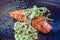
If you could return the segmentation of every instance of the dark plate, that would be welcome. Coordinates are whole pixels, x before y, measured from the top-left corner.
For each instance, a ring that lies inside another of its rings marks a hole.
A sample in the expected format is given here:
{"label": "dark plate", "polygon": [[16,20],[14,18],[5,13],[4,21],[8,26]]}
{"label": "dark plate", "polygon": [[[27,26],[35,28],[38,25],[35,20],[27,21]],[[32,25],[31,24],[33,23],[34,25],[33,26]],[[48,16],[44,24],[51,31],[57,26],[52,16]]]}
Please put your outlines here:
{"label": "dark plate", "polygon": [[39,7],[47,7],[51,12],[51,16],[49,17],[54,19],[54,20],[52,24],[53,28],[53,30],[47,34],[44,34],[40,32],[38,34],[38,40],[60,40],[60,2],[57,2],[56,0],[54,1],[55,0],[51,1],[46,0],[48,1],[40,0],[32,0],[30,1],[22,1],[8,2],[0,2],[0,40],[15,40],[14,37],[14,33],[13,26],[16,20],[13,19],[9,17],[8,12],[17,10],[22,9],[29,8],[33,6],[34,5],[38,6]]}

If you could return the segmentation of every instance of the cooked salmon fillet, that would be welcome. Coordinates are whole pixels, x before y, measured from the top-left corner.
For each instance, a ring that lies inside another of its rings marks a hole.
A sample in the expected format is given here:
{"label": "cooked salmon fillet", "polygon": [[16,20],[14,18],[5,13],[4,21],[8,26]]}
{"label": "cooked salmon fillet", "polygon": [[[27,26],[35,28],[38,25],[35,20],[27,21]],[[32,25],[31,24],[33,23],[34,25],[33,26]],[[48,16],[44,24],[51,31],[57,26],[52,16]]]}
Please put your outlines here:
{"label": "cooked salmon fillet", "polygon": [[10,17],[11,17],[19,21],[23,22],[25,20],[25,16],[23,14],[24,10],[17,10],[19,11],[9,12]]}
{"label": "cooked salmon fillet", "polygon": [[[33,19],[32,18],[31,26],[40,31],[44,33],[47,33],[51,31],[52,30],[52,26],[42,17],[38,16],[40,17],[37,17]],[[24,10],[16,10],[18,11],[10,12],[9,13],[10,17],[11,17],[17,20],[18,21],[23,22],[27,19],[26,18],[24,14],[23,16]],[[29,20],[27,18],[28,22],[29,24]]]}
{"label": "cooked salmon fillet", "polygon": [[52,26],[42,17],[38,17],[34,19],[33,18],[31,25],[36,29],[44,33],[47,33],[52,30]]}

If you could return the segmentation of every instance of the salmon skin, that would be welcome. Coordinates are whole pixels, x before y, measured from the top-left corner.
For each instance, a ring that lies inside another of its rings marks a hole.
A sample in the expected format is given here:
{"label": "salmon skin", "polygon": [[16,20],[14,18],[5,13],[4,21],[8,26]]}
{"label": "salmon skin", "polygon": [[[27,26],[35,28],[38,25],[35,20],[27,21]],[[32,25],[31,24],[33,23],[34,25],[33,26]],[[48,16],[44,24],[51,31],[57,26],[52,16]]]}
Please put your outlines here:
{"label": "salmon skin", "polygon": [[[41,16],[40,16],[38,17],[37,17],[33,19],[32,20],[31,24],[30,25],[39,31],[43,33],[47,33],[51,31],[53,29],[51,25]],[[24,14],[23,16],[24,10],[16,10],[18,11],[10,12],[9,13],[10,17],[16,19],[18,21],[23,22],[27,19],[26,18]]]}

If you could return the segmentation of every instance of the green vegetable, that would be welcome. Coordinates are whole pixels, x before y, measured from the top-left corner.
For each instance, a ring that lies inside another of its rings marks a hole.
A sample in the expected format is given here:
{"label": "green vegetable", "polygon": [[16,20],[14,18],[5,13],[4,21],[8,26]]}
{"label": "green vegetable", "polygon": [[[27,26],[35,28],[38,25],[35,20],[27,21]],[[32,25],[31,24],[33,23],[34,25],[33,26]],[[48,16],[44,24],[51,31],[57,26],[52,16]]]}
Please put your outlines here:
{"label": "green vegetable", "polygon": [[[54,19],[47,18],[51,15],[49,14],[51,14],[49,10],[45,7],[41,7],[39,8],[34,5],[34,7],[33,8],[29,8],[25,10],[24,15],[29,18],[32,19],[38,16],[40,16],[44,17],[46,21],[50,21]],[[48,15],[44,16],[44,15],[47,11],[48,13]]]}
{"label": "green vegetable", "polygon": [[[38,38],[38,31],[32,27],[31,26],[31,25],[26,24],[28,23],[22,23],[17,21],[14,25],[15,35],[15,39],[18,40],[37,40]],[[24,27],[23,28],[23,26],[24,26]]]}

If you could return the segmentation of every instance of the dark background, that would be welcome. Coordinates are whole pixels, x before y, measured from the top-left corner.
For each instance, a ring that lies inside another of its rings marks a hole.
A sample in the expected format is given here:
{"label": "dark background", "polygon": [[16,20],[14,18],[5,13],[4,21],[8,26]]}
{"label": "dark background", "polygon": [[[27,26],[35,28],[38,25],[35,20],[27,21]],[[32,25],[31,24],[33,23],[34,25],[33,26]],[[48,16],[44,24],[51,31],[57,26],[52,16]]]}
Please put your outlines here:
{"label": "dark background", "polygon": [[10,0],[4,2],[4,0],[0,0],[0,40],[15,40],[14,37],[14,32],[13,27],[16,20],[13,19],[9,17],[8,12],[17,10],[22,9],[24,9],[32,7],[34,5],[38,6],[39,7],[47,7],[51,12],[51,16],[49,17],[54,19],[54,20],[52,24],[53,28],[53,30],[47,34],[44,34],[40,32],[38,34],[38,40],[60,40],[60,0],[16,0],[10,1],[12,0],[8,1]]}

